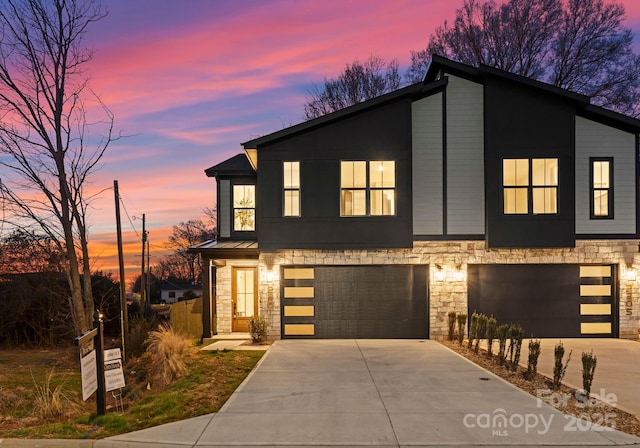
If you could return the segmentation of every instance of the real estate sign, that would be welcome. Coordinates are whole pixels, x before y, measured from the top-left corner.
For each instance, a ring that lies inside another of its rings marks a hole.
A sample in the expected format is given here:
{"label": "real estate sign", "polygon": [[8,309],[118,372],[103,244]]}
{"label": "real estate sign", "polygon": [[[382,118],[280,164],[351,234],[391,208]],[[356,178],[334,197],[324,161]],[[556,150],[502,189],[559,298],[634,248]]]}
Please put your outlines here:
{"label": "real estate sign", "polygon": [[125,387],[125,382],[122,365],[121,352],[119,348],[106,350],[104,352],[104,369],[106,392]]}
{"label": "real estate sign", "polygon": [[83,401],[85,401],[96,391],[98,387],[96,363],[96,351],[93,345],[93,341],[89,339],[89,342],[80,343],[80,351],[81,371],[82,385]]}

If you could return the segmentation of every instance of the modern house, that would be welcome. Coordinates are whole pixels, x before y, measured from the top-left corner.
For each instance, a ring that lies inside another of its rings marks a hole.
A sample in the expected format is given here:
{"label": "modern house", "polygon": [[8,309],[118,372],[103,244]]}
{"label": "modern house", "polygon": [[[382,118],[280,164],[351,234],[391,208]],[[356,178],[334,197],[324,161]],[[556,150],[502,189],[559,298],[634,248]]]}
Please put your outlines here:
{"label": "modern house", "polygon": [[203,323],[205,336],[246,331],[250,316],[264,316],[271,338],[444,338],[447,333],[447,312],[482,312],[502,322],[519,322],[529,337],[606,337],[637,338],[640,325],[640,255],[638,165],[640,121],[591,105],[588,97],[486,66],[476,68],[435,56],[423,82],[244,143],[244,152],[204,171],[216,179],[219,240],[202,243],[190,250],[201,253],[205,263],[203,287]]}

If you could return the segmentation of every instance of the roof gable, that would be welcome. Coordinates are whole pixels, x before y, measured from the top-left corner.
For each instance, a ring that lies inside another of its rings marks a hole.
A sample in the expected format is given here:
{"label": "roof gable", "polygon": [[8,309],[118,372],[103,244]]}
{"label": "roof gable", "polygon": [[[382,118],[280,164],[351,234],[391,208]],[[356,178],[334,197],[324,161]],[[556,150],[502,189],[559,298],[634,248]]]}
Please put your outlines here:
{"label": "roof gable", "polygon": [[205,170],[207,177],[217,177],[220,175],[254,175],[255,171],[252,167],[247,157],[244,153],[240,153],[216,165]]}

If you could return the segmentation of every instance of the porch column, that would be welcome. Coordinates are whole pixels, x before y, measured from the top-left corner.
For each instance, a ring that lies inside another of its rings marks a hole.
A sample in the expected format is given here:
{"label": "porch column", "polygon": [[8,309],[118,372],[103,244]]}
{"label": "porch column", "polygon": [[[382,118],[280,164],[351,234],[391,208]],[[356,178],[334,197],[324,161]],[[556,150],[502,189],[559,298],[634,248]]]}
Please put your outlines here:
{"label": "porch column", "polygon": [[214,314],[215,302],[215,292],[212,287],[212,266],[211,259],[203,257],[203,263],[202,282],[203,286],[202,303],[202,320],[203,330],[202,339],[211,338],[213,335],[214,326],[212,324]]}

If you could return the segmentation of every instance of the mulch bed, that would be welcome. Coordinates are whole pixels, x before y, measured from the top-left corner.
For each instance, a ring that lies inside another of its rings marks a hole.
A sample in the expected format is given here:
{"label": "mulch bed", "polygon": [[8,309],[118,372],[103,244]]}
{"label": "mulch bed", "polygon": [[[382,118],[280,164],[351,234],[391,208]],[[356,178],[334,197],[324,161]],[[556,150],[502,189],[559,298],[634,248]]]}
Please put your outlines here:
{"label": "mulch bed", "polygon": [[445,346],[473,362],[483,368],[500,377],[537,398],[541,399],[566,414],[572,415],[580,420],[575,423],[579,427],[583,427],[590,422],[614,428],[622,432],[640,437],[640,420],[634,415],[621,410],[616,407],[592,398],[586,404],[575,397],[581,397],[580,393],[574,389],[562,384],[559,390],[553,390],[553,380],[538,373],[532,381],[527,378],[527,370],[519,365],[516,371],[509,370],[506,365],[499,365],[496,354],[489,358],[486,350],[480,349],[477,354],[473,349],[467,348],[467,340],[460,346],[457,341],[439,341]]}

